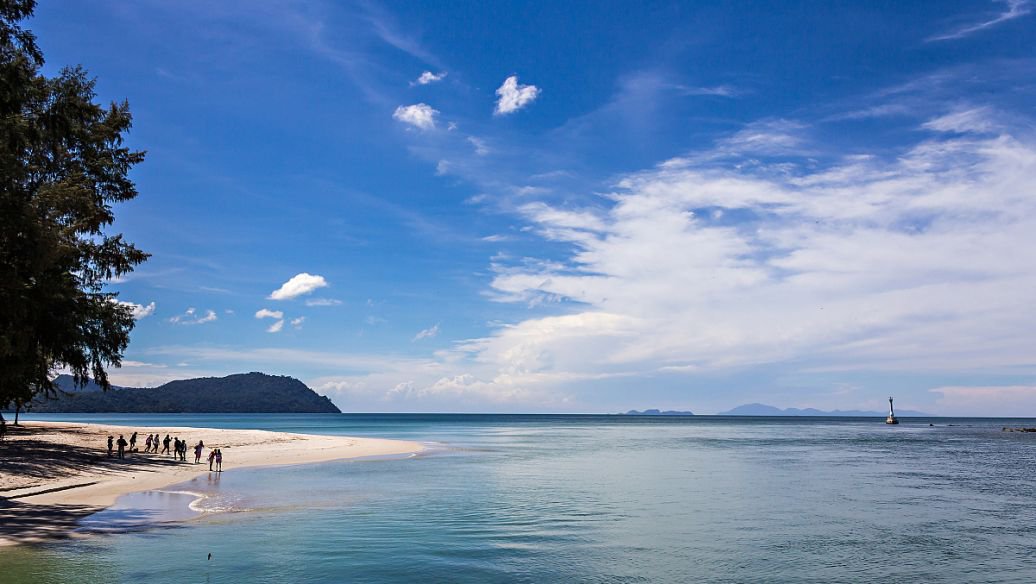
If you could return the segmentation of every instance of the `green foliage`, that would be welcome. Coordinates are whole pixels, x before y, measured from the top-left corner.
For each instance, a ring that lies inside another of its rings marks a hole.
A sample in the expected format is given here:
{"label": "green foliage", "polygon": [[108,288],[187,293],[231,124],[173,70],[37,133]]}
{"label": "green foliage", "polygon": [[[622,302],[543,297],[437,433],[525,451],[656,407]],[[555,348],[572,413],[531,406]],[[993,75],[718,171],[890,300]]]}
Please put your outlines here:
{"label": "green foliage", "polygon": [[124,146],[122,137],[132,125],[127,102],[113,103],[106,108],[94,103],[94,83],[80,67],[64,69],[57,78],[49,79],[40,74],[43,58],[30,31],[22,29],[18,23],[32,14],[34,0],[0,0],[0,404],[28,402],[33,396],[54,394],[53,375],[57,369],[67,369],[78,384],[92,377],[103,387],[109,387],[105,367],[119,364],[134,322],[129,308],[115,302],[115,295],[104,291],[105,282],[129,272],[149,256],[116,235],[107,235],[104,229],[114,222],[113,204],[132,199],[138,194],[127,172],[145,156]]}
{"label": "green foliage", "polygon": [[[90,413],[108,412],[143,413],[340,413],[339,409],[326,397],[318,395],[299,380],[285,376],[274,376],[261,373],[249,373],[232,375],[220,378],[203,378],[173,381],[156,388],[113,388],[108,391],[100,391],[100,387],[88,383],[77,391],[62,392],[58,399],[38,401],[32,405],[33,411],[46,413],[65,412]],[[56,380],[63,390],[70,390],[71,377],[63,376]]]}

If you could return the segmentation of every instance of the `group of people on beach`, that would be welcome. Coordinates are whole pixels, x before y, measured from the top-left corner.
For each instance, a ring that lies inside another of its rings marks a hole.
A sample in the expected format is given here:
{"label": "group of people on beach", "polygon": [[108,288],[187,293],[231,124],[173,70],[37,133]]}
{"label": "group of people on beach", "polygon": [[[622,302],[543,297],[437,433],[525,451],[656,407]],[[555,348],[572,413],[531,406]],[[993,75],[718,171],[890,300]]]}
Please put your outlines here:
{"label": "group of people on beach", "polygon": [[[177,437],[171,438],[169,434],[162,438],[159,433],[149,434],[145,441],[145,448],[144,453],[163,454],[171,454],[177,460],[186,462],[186,455],[188,448],[188,442]],[[136,444],[138,433],[134,432],[127,442],[122,434],[116,442],[111,435],[108,436],[107,445],[109,458],[116,456],[121,459],[125,457],[126,448],[128,447],[130,452],[137,452]],[[210,449],[208,460],[210,471],[222,472],[222,453],[220,448]],[[195,457],[194,463],[199,464],[205,447],[203,441],[199,441],[193,448]],[[172,451],[169,449],[172,444]],[[113,455],[113,451],[118,453]]]}

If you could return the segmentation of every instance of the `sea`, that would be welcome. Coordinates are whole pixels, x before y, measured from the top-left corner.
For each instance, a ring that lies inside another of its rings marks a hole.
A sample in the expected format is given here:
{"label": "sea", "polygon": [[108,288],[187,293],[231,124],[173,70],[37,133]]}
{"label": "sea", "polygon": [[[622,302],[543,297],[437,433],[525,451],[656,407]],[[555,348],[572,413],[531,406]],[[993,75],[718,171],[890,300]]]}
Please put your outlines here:
{"label": "sea", "polygon": [[0,550],[0,580],[3,584],[248,582],[252,583],[577,582],[604,583],[786,583],[891,582],[1036,583],[1036,433],[1003,432],[1003,427],[1036,427],[1036,419],[909,418],[892,427],[875,418],[654,417],[579,415],[47,415],[35,419],[91,421],[141,427],[178,426],[237,428],[408,439],[429,445],[420,455],[269,468],[235,469],[228,455],[222,475],[210,475],[157,491],[127,495],[113,507],[85,520],[76,539]]}

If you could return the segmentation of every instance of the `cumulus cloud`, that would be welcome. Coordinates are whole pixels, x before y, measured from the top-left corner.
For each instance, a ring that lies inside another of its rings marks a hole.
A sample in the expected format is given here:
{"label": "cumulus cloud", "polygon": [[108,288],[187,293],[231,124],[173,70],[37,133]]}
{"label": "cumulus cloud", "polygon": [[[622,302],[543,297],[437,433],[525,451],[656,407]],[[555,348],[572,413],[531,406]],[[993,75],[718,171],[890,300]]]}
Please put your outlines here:
{"label": "cumulus cloud", "polygon": [[194,307],[189,307],[183,314],[172,317],[168,321],[174,324],[189,325],[197,325],[211,322],[219,320],[214,310],[206,310],[204,314],[200,314]]}
{"label": "cumulus cloud", "polygon": [[428,338],[433,338],[438,335],[439,331],[439,324],[437,323],[431,327],[420,331],[413,337],[412,341],[417,341]]}
{"label": "cumulus cloud", "polygon": [[439,111],[424,103],[397,107],[393,114],[393,118],[399,121],[413,126],[423,130],[427,130],[435,128],[436,124],[436,118],[439,113]]}
{"label": "cumulus cloud", "polygon": [[308,294],[320,288],[329,286],[324,277],[307,273],[300,273],[287,281],[279,288],[271,293],[268,298],[274,300],[285,300]]}
{"label": "cumulus cloud", "polygon": [[255,314],[255,318],[258,319],[270,318],[277,319],[282,319],[284,315],[282,311],[275,311],[264,308],[259,310]]}
{"label": "cumulus cloud", "polygon": [[496,91],[497,99],[494,115],[506,115],[518,111],[534,101],[540,93],[540,89],[533,85],[519,85],[517,76],[513,75],[506,79],[503,83]]}
{"label": "cumulus cloud", "polygon": [[415,81],[411,82],[411,85],[426,85],[440,81],[448,75],[446,71],[437,74],[430,71],[424,71]]}
{"label": "cumulus cloud", "polygon": [[129,308],[134,319],[138,320],[149,316],[153,314],[156,308],[156,302],[150,302],[147,306],[126,301],[114,301],[119,305]]}

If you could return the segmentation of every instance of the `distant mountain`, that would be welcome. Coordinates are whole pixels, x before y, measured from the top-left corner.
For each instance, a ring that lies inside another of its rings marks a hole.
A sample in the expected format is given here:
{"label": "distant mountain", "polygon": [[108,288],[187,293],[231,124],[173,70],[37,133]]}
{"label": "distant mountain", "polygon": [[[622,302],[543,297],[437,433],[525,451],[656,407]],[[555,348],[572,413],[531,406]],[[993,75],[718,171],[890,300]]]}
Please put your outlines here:
{"label": "distant mountain", "polygon": [[92,381],[85,389],[73,390],[71,376],[60,376],[57,381],[59,387],[71,393],[62,393],[56,400],[39,399],[31,404],[31,411],[42,413],[91,413],[108,412],[131,413],[340,413],[339,409],[325,396],[320,396],[299,380],[285,376],[276,376],[259,373],[246,373],[217,378],[202,378],[172,381],[155,388],[113,388],[105,393]]}
{"label": "distant mountain", "polygon": [[634,410],[630,410],[624,413],[618,415],[643,416],[694,416],[693,412],[689,411],[677,411],[671,410],[661,411],[657,409],[647,409],[642,411]]}
{"label": "distant mountain", "polygon": [[[728,411],[719,413],[716,415],[737,416],[835,416],[858,417],[887,417],[888,411],[835,410],[831,411],[824,411],[812,408],[799,409],[795,408],[781,409],[773,406],[757,403],[738,406]],[[896,409],[897,416],[916,417],[931,417],[931,414],[916,411]]]}

